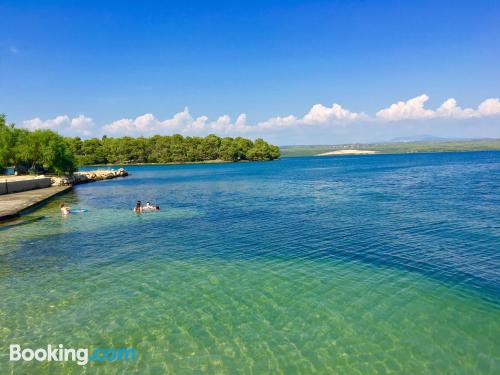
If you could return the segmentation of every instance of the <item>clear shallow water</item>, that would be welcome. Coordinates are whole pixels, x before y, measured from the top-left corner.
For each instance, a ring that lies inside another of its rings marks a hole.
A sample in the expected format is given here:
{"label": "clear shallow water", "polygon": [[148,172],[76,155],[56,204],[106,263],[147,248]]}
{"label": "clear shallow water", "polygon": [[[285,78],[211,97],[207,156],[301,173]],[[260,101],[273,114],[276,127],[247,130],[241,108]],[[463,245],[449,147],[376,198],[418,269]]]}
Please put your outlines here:
{"label": "clear shallow water", "polygon": [[[500,362],[500,152],[299,158],[263,163],[128,167],[133,176],[123,179],[83,185],[32,214],[46,219],[14,228],[0,230],[0,369],[9,371],[57,373],[85,371],[73,363],[9,363],[8,344],[15,343],[34,348],[61,343],[68,347],[135,347],[140,354],[136,363],[92,363],[85,370],[100,373],[120,373],[126,370],[139,373],[323,373],[499,373]],[[160,204],[162,211],[138,216],[130,211],[137,198]],[[57,206],[62,199],[73,207],[90,209],[87,213],[61,218]]]}

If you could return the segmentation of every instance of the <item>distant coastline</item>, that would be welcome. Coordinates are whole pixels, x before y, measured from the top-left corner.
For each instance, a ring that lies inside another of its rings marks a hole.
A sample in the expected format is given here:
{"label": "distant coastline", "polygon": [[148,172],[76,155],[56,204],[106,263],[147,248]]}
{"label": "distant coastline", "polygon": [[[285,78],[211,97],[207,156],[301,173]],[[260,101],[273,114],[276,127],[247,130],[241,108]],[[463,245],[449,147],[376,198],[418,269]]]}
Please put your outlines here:
{"label": "distant coastline", "polygon": [[325,156],[344,155],[366,155],[375,154],[379,151],[367,150],[347,149],[339,150],[321,153],[314,156]]}
{"label": "distant coastline", "polygon": [[324,145],[308,145],[286,146],[280,147],[281,155],[283,157],[318,156],[345,155],[389,154],[447,152],[495,151],[500,151],[500,139],[480,139],[478,140],[448,141],[425,141],[360,144]]}
{"label": "distant coastline", "polygon": [[[252,162],[248,160],[230,161],[228,160],[208,160],[204,161],[196,161],[188,162],[190,161],[180,162],[182,161],[176,162],[154,163],[117,163],[95,164],[89,164],[81,165],[80,167],[107,167],[130,166],[137,166],[160,165],[180,165],[203,164],[218,164],[239,163],[243,163]],[[255,162],[263,162],[270,161],[272,160],[259,160]]]}

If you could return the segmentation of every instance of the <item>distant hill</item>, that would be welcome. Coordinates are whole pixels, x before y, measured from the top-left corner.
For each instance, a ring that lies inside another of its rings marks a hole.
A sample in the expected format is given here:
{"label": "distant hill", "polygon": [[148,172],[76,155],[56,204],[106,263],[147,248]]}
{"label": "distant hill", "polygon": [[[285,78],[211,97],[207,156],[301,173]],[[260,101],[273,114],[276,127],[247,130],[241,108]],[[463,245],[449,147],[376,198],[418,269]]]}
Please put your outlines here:
{"label": "distant hill", "polygon": [[331,145],[308,145],[284,146],[280,148],[282,157],[313,156],[338,150],[365,150],[376,151],[379,153],[407,153],[430,152],[448,152],[473,151],[500,150],[500,139],[478,139],[474,140],[455,140],[415,141],[406,141],[368,144],[353,144]]}

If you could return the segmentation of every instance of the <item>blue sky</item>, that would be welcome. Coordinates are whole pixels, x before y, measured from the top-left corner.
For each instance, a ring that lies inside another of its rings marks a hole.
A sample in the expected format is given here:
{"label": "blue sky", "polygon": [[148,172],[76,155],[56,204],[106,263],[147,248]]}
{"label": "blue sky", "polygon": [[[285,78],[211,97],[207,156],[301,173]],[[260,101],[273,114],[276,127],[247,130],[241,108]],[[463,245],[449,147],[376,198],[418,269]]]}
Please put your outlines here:
{"label": "blue sky", "polygon": [[[261,136],[279,144],[314,144],[379,141],[399,137],[427,134],[443,137],[500,137],[500,29],[500,3],[496,1],[267,1],[79,1],[1,1],[2,30],[0,36],[0,110],[20,126],[31,128],[48,127],[65,134],[82,136],[171,134],[202,135],[212,132],[221,135]],[[456,100],[439,109],[451,97]],[[394,104],[393,110],[379,113]]]}

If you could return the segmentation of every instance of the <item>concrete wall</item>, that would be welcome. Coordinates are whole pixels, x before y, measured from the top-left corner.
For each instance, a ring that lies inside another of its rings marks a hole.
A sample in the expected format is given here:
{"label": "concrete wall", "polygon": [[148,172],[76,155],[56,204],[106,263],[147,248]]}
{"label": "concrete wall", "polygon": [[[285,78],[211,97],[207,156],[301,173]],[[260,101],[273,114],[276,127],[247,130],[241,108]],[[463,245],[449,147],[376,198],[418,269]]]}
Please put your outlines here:
{"label": "concrete wall", "polygon": [[2,180],[0,177],[0,194],[12,193],[32,190],[34,189],[50,187],[51,185],[51,178],[47,177],[41,178],[36,178],[17,180]]}

